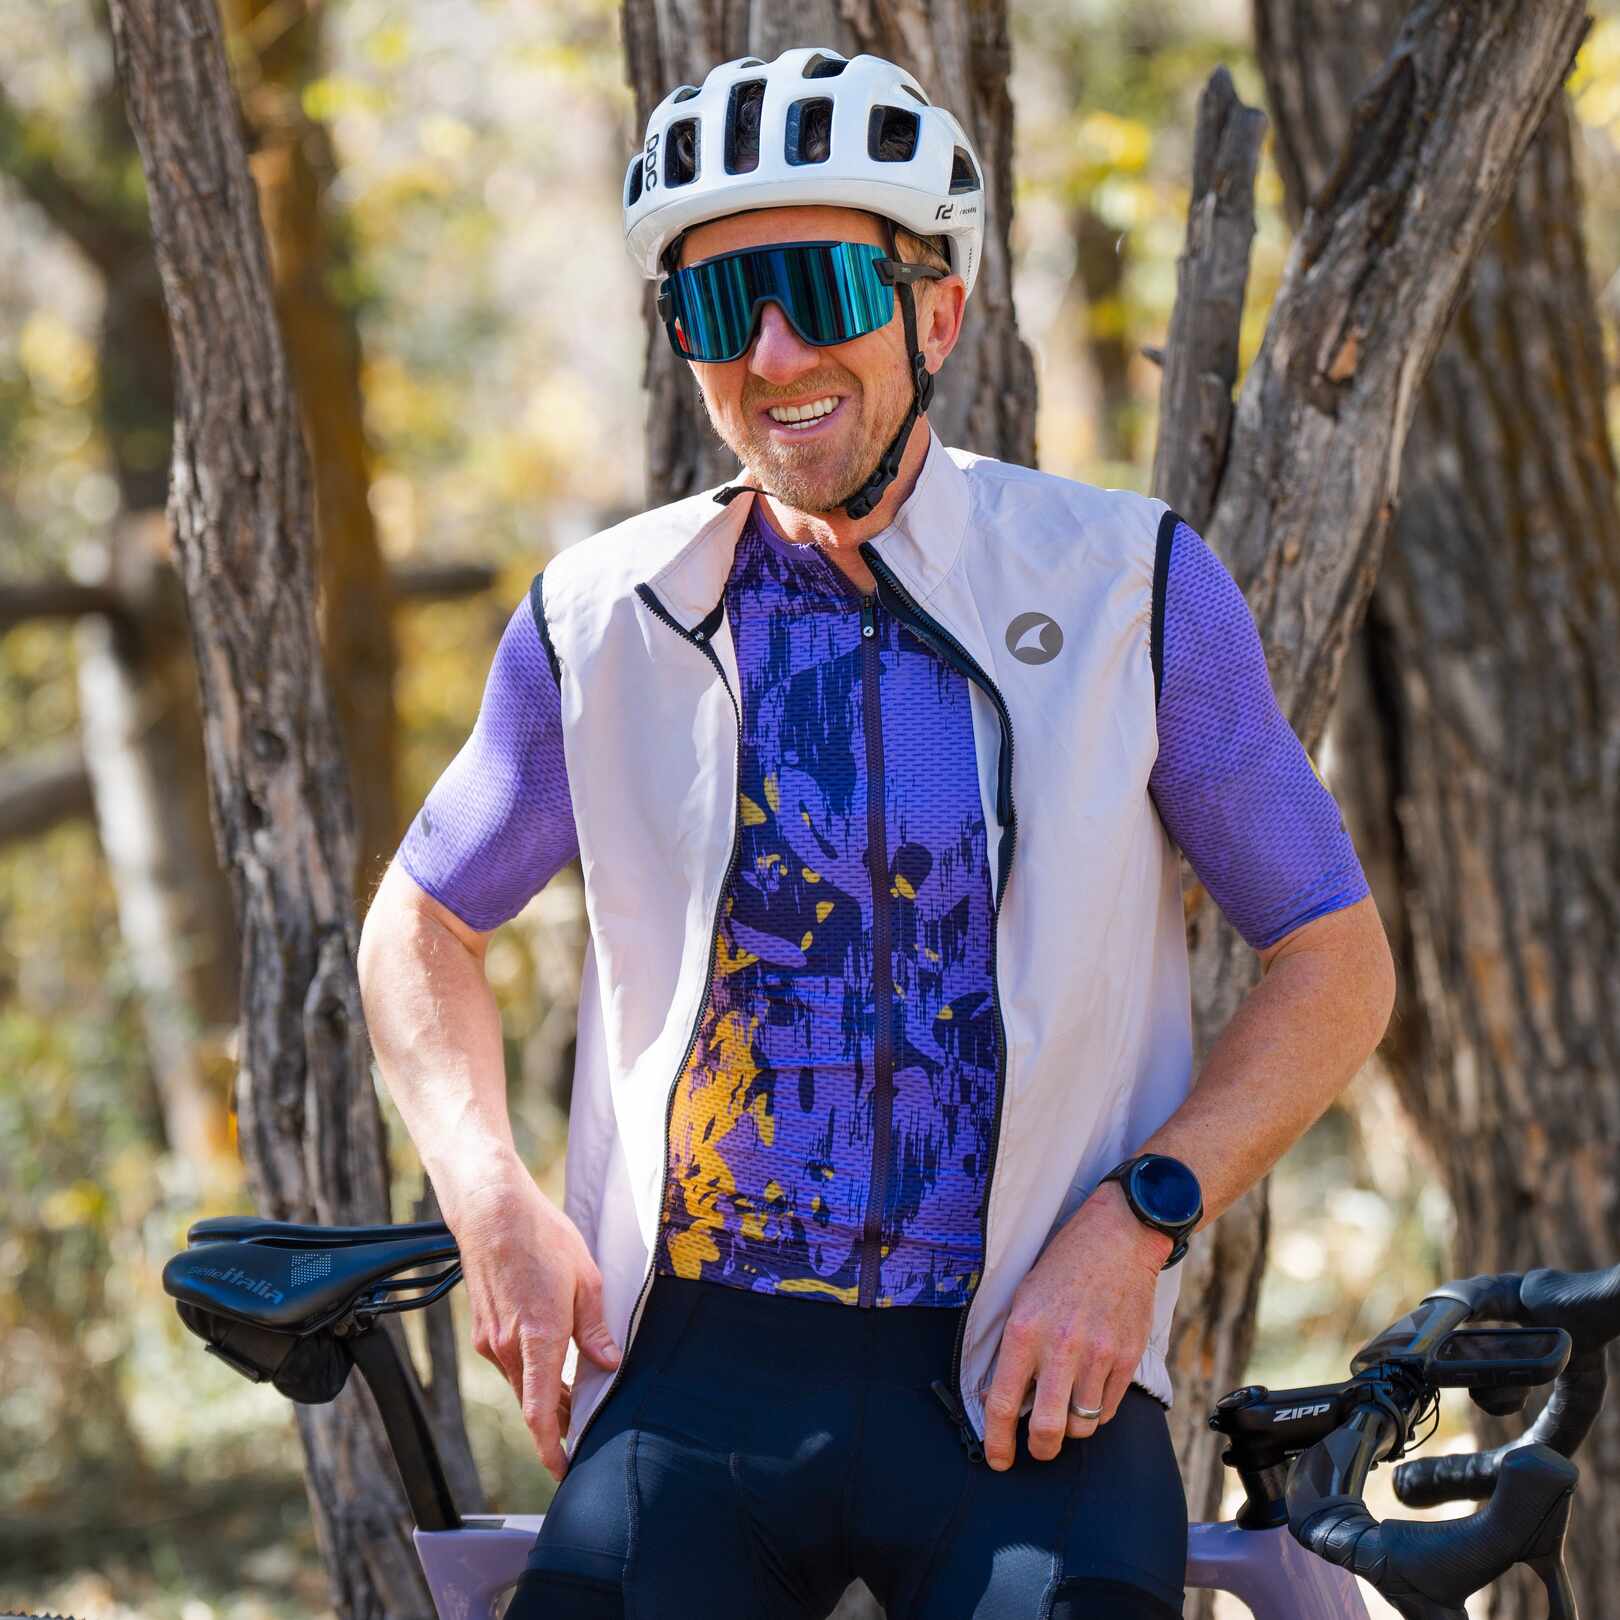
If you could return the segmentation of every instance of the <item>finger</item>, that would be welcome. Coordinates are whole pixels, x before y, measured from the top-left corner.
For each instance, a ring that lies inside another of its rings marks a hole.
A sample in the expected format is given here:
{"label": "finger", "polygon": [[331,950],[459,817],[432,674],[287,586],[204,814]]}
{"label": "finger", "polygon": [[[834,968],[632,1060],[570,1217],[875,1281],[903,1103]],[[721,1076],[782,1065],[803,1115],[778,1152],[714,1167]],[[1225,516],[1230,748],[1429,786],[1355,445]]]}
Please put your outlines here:
{"label": "finger", "polygon": [[1116,1414],[1125,1394],[1131,1386],[1133,1368],[1128,1368],[1121,1362],[1117,1362],[1109,1376],[1103,1394],[1103,1413],[1098,1427],[1111,1421]]}
{"label": "finger", "polygon": [[1023,1400],[1036,1367],[1036,1351],[1033,1327],[1009,1322],[1001,1341],[994,1378],[985,1400],[985,1459],[992,1468],[1002,1470],[1009,1468],[1014,1460],[1016,1426]]}
{"label": "finger", "polygon": [[535,1335],[525,1335],[523,1339],[524,1358],[521,1399],[524,1419],[536,1443],[543,1464],[559,1482],[567,1464],[558,1426],[558,1410],[564,1347],[560,1341],[550,1341]]}
{"label": "finger", "polygon": [[605,1320],[600,1272],[593,1267],[590,1272],[581,1276],[576,1287],[574,1337],[581,1351],[606,1370],[614,1370],[623,1357]]}
{"label": "finger", "polygon": [[1089,1410],[1105,1410],[1103,1398],[1112,1365],[1112,1358],[1093,1357],[1083,1361],[1068,1397],[1070,1408],[1067,1414],[1066,1434],[1072,1438],[1087,1438],[1100,1426],[1101,1417],[1082,1418],[1072,1409],[1077,1407]]}
{"label": "finger", "polygon": [[1069,1429],[1070,1414],[1067,1408],[1077,1379],[1072,1359],[1054,1359],[1042,1366],[1037,1379],[1035,1399],[1029,1418],[1029,1450],[1032,1457],[1044,1461],[1056,1458]]}

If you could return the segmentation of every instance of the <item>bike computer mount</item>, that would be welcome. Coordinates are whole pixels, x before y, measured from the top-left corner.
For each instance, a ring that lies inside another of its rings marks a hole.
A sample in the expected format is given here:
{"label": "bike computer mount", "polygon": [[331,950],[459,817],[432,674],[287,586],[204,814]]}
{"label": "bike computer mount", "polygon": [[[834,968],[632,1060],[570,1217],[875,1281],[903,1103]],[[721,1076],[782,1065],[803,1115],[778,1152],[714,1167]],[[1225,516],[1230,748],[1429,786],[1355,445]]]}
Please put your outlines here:
{"label": "bike computer mount", "polygon": [[1454,1329],[1440,1344],[1429,1367],[1430,1379],[1439,1387],[1466,1387],[1477,1405],[1490,1414],[1504,1417],[1522,1408],[1529,1389],[1555,1379],[1568,1362],[1572,1347],[1571,1336],[1563,1329],[1530,1327],[1468,1328]]}

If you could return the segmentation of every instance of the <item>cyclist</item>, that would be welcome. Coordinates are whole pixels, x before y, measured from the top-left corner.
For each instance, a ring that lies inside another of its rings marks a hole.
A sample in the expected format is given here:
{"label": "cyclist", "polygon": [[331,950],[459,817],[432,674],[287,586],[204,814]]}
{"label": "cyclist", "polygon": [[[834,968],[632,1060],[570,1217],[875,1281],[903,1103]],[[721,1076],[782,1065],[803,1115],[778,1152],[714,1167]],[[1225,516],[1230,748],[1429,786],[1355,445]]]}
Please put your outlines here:
{"label": "cyclist", "polygon": [[[1186,1240],[1258,1179],[1348,1080],[1380,1038],[1394,997],[1389,949],[1341,817],[1275,702],[1245,599],[1201,537],[1157,499],[1091,487],[942,446],[925,415],[978,274],[988,196],[970,138],[909,74],[883,59],[803,49],[727,63],[661,102],[625,178],[626,241],[743,477],[632,519],[555,557],[505,628],[473,734],[429,796],[372,903],[361,946],[362,983],[378,1061],[462,1248],[478,1349],[508,1374],[557,1489],[511,1616],[824,1615],[858,1574],[894,1617],[1179,1615],[1187,1513],[1168,1433],[1167,1341]],[[541,1195],[512,1148],[498,1016],[481,967],[487,937],[577,853],[589,922],[562,1209]],[[1195,1076],[1178,846],[1266,970]]]}

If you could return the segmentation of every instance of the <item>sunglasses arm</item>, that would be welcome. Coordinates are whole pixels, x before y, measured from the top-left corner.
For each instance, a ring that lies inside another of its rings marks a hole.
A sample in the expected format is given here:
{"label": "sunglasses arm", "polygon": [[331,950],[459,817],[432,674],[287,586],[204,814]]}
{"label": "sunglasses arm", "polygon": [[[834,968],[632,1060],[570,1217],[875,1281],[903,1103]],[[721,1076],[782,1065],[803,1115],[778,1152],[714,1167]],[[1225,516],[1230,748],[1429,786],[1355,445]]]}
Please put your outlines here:
{"label": "sunglasses arm", "polygon": [[874,268],[880,280],[887,285],[905,284],[909,285],[926,280],[944,279],[947,273],[935,267],[889,258],[874,260]]}

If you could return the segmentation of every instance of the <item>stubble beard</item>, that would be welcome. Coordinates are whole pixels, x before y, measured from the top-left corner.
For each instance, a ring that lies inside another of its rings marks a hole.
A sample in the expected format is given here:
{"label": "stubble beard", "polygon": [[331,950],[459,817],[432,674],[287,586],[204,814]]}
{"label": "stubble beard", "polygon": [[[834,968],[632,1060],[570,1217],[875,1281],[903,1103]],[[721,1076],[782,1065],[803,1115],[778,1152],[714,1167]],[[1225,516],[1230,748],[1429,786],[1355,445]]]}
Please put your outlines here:
{"label": "stubble beard", "polygon": [[[710,425],[742,463],[749,481],[799,511],[821,515],[837,511],[867,483],[885,450],[899,429],[910,405],[909,389],[883,397],[872,414],[862,409],[858,432],[852,447],[833,464],[817,458],[804,458],[794,453],[791,445],[778,446],[770,438],[767,430],[741,444],[732,442],[710,415]],[[872,401],[870,391],[847,397],[845,409]]]}

